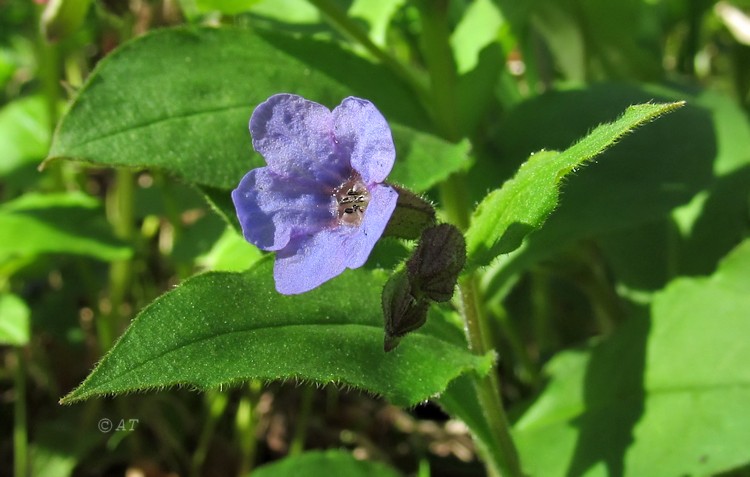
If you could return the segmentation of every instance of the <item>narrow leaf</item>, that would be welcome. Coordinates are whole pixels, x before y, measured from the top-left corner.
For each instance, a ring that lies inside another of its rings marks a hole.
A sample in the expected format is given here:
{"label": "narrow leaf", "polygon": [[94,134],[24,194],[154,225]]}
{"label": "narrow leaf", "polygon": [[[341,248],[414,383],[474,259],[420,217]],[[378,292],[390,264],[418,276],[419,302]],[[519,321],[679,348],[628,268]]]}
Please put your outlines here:
{"label": "narrow leaf", "polygon": [[614,122],[601,125],[580,141],[561,153],[545,151],[532,155],[521,167],[514,178],[508,181],[500,188],[490,193],[479,205],[475,211],[467,234],[467,245],[470,267],[486,265],[497,255],[510,252],[520,246],[522,240],[531,231],[540,227],[557,205],[560,183],[564,177],[596,156],[634,128],[682,106],[683,102],[663,104],[644,104],[629,107],[621,117]]}
{"label": "narrow leaf", "polygon": [[493,356],[478,357],[460,346],[424,332],[407,336],[399,348],[387,355],[382,350],[383,322],[380,304],[380,292],[385,281],[384,273],[353,270],[313,291],[300,296],[283,296],[274,291],[271,260],[263,260],[247,273],[214,272],[193,277],[174,290],[162,296],[141,312],[123,336],[82,385],[62,400],[66,404],[94,396],[177,385],[189,385],[204,389],[251,379],[297,379],[351,386],[384,396],[398,405],[412,405],[444,390],[450,381],[467,371],[488,372]]}

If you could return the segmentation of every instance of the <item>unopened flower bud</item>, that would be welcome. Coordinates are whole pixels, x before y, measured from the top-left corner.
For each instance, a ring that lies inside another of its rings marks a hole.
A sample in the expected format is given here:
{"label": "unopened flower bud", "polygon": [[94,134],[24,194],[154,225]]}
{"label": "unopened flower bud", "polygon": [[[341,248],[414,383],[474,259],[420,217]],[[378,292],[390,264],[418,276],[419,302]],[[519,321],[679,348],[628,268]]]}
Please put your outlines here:
{"label": "unopened flower bud", "polygon": [[429,306],[429,300],[415,298],[412,292],[412,287],[407,273],[402,269],[393,274],[387,282],[382,293],[382,304],[385,321],[385,329],[384,350],[388,352],[395,348],[403,335],[420,327],[425,323]]}
{"label": "unopened flower bud", "polygon": [[391,185],[398,193],[398,198],[395,209],[389,221],[383,236],[390,236],[410,240],[417,240],[424,229],[434,224],[435,220],[435,210],[431,203],[405,188]]}
{"label": "unopened flower bud", "polygon": [[466,262],[466,249],[464,237],[457,228],[449,224],[441,224],[424,230],[417,248],[411,258],[407,261],[406,265],[413,294],[418,297],[425,296],[434,301],[443,302],[451,300],[458,277]]}

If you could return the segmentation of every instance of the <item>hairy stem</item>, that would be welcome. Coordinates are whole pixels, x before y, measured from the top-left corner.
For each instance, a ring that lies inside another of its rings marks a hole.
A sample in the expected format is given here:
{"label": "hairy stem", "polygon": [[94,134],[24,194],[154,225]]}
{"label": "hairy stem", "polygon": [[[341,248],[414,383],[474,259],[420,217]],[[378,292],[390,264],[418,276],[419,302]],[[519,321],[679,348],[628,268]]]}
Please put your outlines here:
{"label": "hairy stem", "polygon": [[[417,4],[422,22],[422,48],[430,75],[431,83],[431,97],[434,104],[434,120],[444,137],[450,140],[457,140],[462,136],[461,126],[458,122],[458,76],[450,44],[450,26],[448,18],[448,0],[418,0]],[[483,378],[473,378],[478,399],[495,443],[486,447],[491,450],[485,457],[488,473],[494,477],[522,475],[518,455],[511,437],[508,423],[500,396],[500,384],[494,369]],[[487,329],[487,317],[484,313],[483,302],[478,285],[476,272],[472,272],[459,281],[462,314],[470,348],[476,354],[483,355],[493,350]],[[467,201],[466,177],[460,174],[455,174],[442,185],[440,192],[447,219],[462,230],[468,229],[470,205]]]}
{"label": "hairy stem", "polygon": [[[487,465],[490,473],[499,476],[523,476],[517,451],[512,439],[509,426],[500,395],[500,383],[494,368],[488,375],[482,378],[475,378],[474,383],[478,398],[490,430],[496,442],[497,455],[487,456],[492,459]],[[461,310],[465,321],[467,338],[471,349],[476,354],[483,355],[492,350],[487,329],[487,318],[484,314],[476,276],[472,274],[460,280],[459,287],[462,306]]]}
{"label": "hairy stem", "polygon": [[[132,259],[127,259],[111,263],[109,275],[110,300],[108,312],[104,313],[97,321],[97,330],[101,351],[106,352],[113,344],[123,324],[122,308],[129,290],[132,276]],[[116,235],[127,242],[132,243],[134,238],[134,198],[135,188],[133,172],[127,169],[117,169],[115,177],[115,182],[107,197],[107,215]]]}

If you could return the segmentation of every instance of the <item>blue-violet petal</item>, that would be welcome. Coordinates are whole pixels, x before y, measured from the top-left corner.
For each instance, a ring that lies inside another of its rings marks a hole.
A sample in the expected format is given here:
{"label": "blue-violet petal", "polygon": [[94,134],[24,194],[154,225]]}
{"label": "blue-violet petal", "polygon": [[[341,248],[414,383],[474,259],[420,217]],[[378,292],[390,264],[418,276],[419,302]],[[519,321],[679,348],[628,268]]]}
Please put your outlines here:
{"label": "blue-violet petal", "polygon": [[395,149],[390,129],[384,117],[371,102],[359,98],[349,97],[333,110],[333,129],[338,148],[342,150],[341,154],[350,158],[351,165],[362,177],[366,183],[383,182],[392,169],[395,159]]}
{"label": "blue-violet petal", "polygon": [[253,146],[264,158],[269,168],[279,175],[290,177],[309,178],[333,188],[348,176],[350,170],[349,157],[337,154],[333,136],[333,117],[331,112],[324,106],[293,94],[278,94],[271,97],[257,107],[251,116],[250,125]]}
{"label": "blue-violet petal", "polygon": [[252,170],[244,176],[238,187],[231,194],[245,238],[263,250],[274,251],[286,247],[293,235],[313,233],[336,222],[332,210],[334,200],[328,192],[315,183],[287,178],[277,175],[266,166]]}
{"label": "blue-violet petal", "polygon": [[277,291],[284,294],[297,294],[306,292],[340,274],[347,268],[357,268],[364,265],[376,243],[381,236],[395,208],[398,195],[393,188],[383,185],[375,185],[370,191],[370,203],[360,226],[340,225],[332,229],[325,229],[313,235],[294,237],[288,247],[277,252],[274,270],[274,275]]}

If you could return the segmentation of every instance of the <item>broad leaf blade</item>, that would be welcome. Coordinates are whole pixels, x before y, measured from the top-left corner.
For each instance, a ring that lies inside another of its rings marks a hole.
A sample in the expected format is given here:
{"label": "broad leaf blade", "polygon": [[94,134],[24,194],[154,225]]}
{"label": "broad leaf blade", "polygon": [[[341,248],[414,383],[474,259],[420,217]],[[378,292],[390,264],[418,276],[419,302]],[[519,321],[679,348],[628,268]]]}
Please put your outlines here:
{"label": "broad leaf blade", "polygon": [[750,400],[750,343],[744,337],[750,335],[750,297],[747,293],[750,280],[750,241],[746,241],[725,259],[715,274],[708,278],[679,278],[656,295],[651,308],[651,318],[634,316],[609,339],[585,351],[565,352],[554,358],[547,369],[551,377],[551,383],[515,426],[515,437],[527,471],[533,475],[622,475],[624,467],[626,475],[713,475],[750,463],[750,413],[746,405]]}
{"label": "broad leaf blade", "polygon": [[425,113],[413,95],[385,68],[370,63],[331,43],[231,28],[190,28],[161,29],[127,43],[99,63],[56,130],[49,158],[72,158],[101,165],[158,168],[181,177],[191,183],[223,190],[234,188],[246,171],[264,164],[263,159],[252,151],[248,122],[253,109],[271,95],[281,92],[296,93],[332,108],[349,95],[365,97],[377,106],[393,126],[398,158],[393,174],[394,180],[422,191],[466,165],[466,144],[455,146],[423,131],[428,124]]}
{"label": "broad leaf blade", "polygon": [[128,259],[131,255],[131,249],[115,238],[100,209],[98,201],[82,194],[74,193],[43,195],[30,193],[0,207],[0,262],[10,258],[25,257],[51,253],[71,254],[88,256],[107,261]]}
{"label": "broad leaf blade", "polygon": [[383,353],[383,324],[379,295],[385,280],[383,273],[353,270],[313,291],[300,296],[283,296],[274,291],[271,260],[263,260],[247,273],[208,273],[191,278],[144,309],[123,336],[81,386],[64,398],[63,402],[79,401],[93,396],[187,384],[204,389],[248,379],[298,379],[348,385],[382,395],[398,405],[412,405],[444,390],[450,381],[467,371],[488,372],[492,356],[480,357],[453,343],[422,333],[416,333],[405,338],[395,352]]}
{"label": "broad leaf blade", "polygon": [[323,475],[354,477],[400,477],[400,473],[382,463],[357,460],[350,453],[338,450],[330,450],[325,452],[317,451],[307,452],[297,456],[293,456],[259,467],[252,472],[252,477],[317,477]]}
{"label": "broad leaf blade", "polygon": [[682,102],[663,104],[644,104],[629,107],[621,117],[614,122],[601,125],[580,141],[561,153],[545,151],[532,155],[521,167],[513,179],[506,182],[503,187],[492,192],[481,202],[475,211],[467,235],[467,250],[470,266],[488,265],[496,255],[509,252],[520,246],[521,240],[531,231],[540,227],[557,205],[560,183],[564,177],[593,158],[634,128],[682,106]]}

